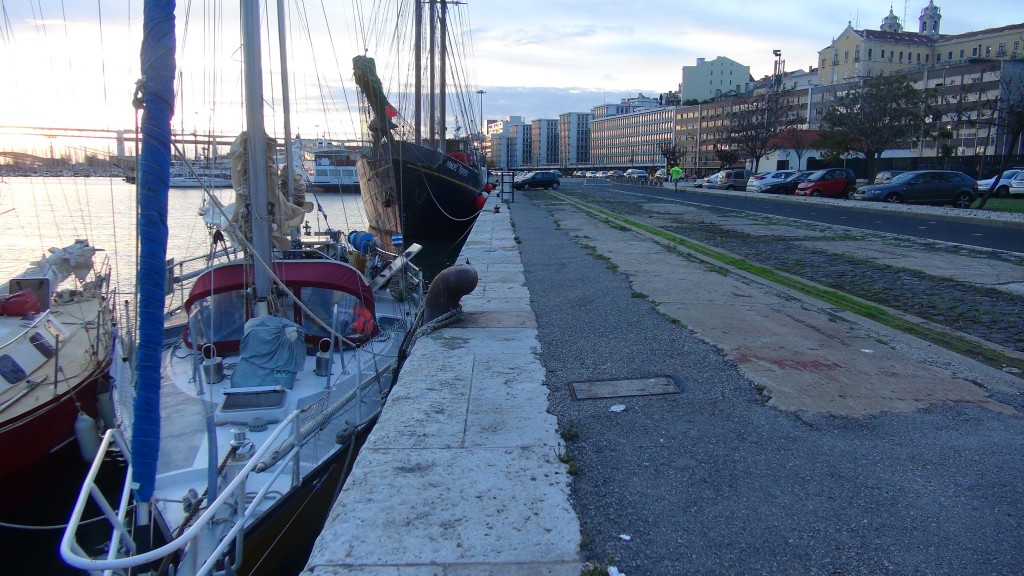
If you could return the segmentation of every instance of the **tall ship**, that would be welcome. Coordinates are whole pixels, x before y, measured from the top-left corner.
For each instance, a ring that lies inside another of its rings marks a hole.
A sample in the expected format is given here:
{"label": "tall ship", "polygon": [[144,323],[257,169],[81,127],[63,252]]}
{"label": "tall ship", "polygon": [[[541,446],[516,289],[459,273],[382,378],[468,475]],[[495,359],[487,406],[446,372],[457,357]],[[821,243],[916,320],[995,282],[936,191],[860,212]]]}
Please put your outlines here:
{"label": "tall ship", "polygon": [[[388,100],[373,58],[365,56],[353,57],[354,77],[365,101],[366,125],[371,145],[356,161],[369,230],[386,242],[391,239],[420,244],[429,249],[442,248],[456,252],[465,240],[486,200],[486,170],[482,155],[473,142],[471,133],[459,139],[460,125],[456,125],[455,138],[448,140],[446,123],[448,94],[447,85],[447,2],[430,2],[427,6],[428,14],[423,18],[424,3],[416,2],[414,8],[414,70],[421,70],[423,26],[430,31],[429,72],[431,90],[427,98],[428,136],[422,134],[422,77],[415,73],[412,118],[404,122],[398,111]],[[468,97],[468,91],[451,97]],[[456,107],[468,110],[472,106]]]}

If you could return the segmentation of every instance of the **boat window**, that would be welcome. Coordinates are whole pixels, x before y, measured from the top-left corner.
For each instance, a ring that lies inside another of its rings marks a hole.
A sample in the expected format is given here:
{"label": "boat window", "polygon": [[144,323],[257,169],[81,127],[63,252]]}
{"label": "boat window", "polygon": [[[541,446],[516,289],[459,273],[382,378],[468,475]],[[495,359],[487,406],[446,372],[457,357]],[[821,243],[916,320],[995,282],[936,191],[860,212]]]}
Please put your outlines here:
{"label": "boat window", "polygon": [[197,349],[205,344],[229,341],[240,341],[243,335],[245,321],[250,316],[248,312],[246,295],[244,291],[234,291],[223,293],[215,294],[199,300],[194,304],[189,315],[189,339],[193,344],[193,348]]}
{"label": "boat window", "polygon": [[[342,292],[328,289],[311,287],[303,287],[300,293],[300,299],[309,310],[324,324],[330,326],[334,318],[334,310],[337,309],[337,325],[334,331],[348,338],[361,338],[374,333],[375,329],[375,320],[366,308],[352,295]],[[307,335],[322,337],[327,336],[327,331],[318,323],[313,320],[307,313],[303,312],[302,325]]]}

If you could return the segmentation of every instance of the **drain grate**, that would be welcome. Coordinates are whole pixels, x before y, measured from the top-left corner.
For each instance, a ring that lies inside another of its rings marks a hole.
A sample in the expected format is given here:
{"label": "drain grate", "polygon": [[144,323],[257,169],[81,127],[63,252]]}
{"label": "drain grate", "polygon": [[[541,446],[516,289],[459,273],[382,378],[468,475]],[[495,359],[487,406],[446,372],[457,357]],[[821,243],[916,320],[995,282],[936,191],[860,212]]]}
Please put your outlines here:
{"label": "drain grate", "polygon": [[679,390],[670,377],[664,376],[657,377],[606,381],[575,382],[570,385],[577,400],[597,399],[620,397],[678,394]]}

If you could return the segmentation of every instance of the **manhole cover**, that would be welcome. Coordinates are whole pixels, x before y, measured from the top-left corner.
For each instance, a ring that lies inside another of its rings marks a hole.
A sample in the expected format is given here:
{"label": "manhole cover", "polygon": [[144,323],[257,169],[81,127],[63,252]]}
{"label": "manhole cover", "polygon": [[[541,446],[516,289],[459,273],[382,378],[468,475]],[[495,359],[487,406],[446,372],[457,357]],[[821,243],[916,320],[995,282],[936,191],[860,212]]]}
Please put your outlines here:
{"label": "manhole cover", "polygon": [[605,381],[576,382],[571,384],[574,395],[578,400],[636,396],[675,394],[680,392],[670,377],[662,377]]}

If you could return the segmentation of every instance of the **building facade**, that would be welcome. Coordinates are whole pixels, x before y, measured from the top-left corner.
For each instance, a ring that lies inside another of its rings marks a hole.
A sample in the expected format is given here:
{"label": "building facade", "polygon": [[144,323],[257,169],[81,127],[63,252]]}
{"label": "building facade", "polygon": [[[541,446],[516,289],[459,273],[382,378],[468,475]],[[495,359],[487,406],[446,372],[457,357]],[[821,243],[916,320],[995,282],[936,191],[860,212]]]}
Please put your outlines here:
{"label": "building facade", "polygon": [[941,35],[941,12],[931,1],[920,13],[918,32],[907,32],[892,11],[885,17],[879,30],[854,30],[849,24],[829,46],[818,52],[819,75],[822,85],[834,85],[878,76],[909,72],[938,65],[949,66],[961,65],[975,59],[1012,60],[1024,57],[1024,23],[954,35]]}
{"label": "building facade", "polygon": [[554,166],[559,164],[559,134],[558,130],[559,120],[555,119],[540,119],[531,121],[531,132],[532,152],[530,165],[535,167],[542,166]]}
{"label": "building facade", "polygon": [[572,112],[560,114],[558,127],[559,149],[559,167],[575,171],[575,167],[590,165],[590,147],[591,143],[590,122],[593,116],[589,113]]}
{"label": "building facade", "polygon": [[679,92],[681,101],[685,103],[690,100],[702,101],[730,94],[740,94],[748,92],[752,89],[753,80],[750,75],[750,68],[725,57],[719,56],[709,62],[702,58],[697,58],[695,66],[683,66]]}

